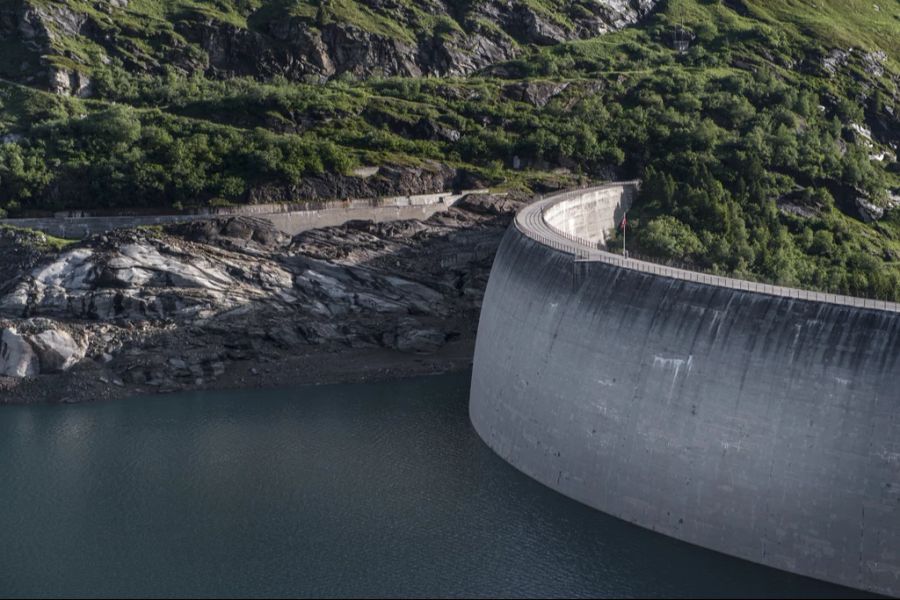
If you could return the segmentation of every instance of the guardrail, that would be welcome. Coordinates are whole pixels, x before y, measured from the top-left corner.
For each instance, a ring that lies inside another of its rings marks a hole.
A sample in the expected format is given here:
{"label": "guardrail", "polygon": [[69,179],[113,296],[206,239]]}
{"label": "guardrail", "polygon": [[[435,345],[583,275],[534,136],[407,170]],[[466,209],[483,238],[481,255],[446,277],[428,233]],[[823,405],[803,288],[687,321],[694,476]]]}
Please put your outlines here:
{"label": "guardrail", "polygon": [[649,261],[626,257],[603,250],[598,244],[570,233],[563,231],[544,220],[544,211],[557,203],[582,197],[588,193],[612,187],[621,187],[624,194],[631,185],[633,190],[640,183],[635,181],[627,181],[568,191],[543,198],[519,211],[514,222],[519,231],[538,242],[555,249],[573,255],[574,260],[581,262],[600,262],[625,269],[712,286],[774,296],[877,310],[900,312],[900,304],[883,300],[835,294],[739,279],[668,266]]}
{"label": "guardrail", "polygon": [[490,194],[490,189],[486,188],[463,189],[456,193],[451,190],[425,194],[386,196],[367,198],[347,198],[317,199],[255,204],[238,204],[223,206],[194,207],[188,210],[137,208],[127,209],[103,209],[56,211],[29,211],[22,217],[14,219],[3,219],[4,223],[18,220],[53,219],[100,219],[134,217],[146,218],[159,217],[173,217],[250,216],[356,208],[386,208],[430,205],[444,203],[453,203],[467,195]]}
{"label": "guardrail", "polygon": [[389,215],[397,211],[442,210],[453,205],[467,195],[490,193],[488,189],[473,190],[465,190],[458,194],[447,192],[435,194],[374,199],[357,199],[341,201],[316,201],[288,204],[243,205],[231,207],[211,207],[192,212],[165,214],[149,214],[86,216],[81,212],[61,213],[51,217],[0,219],[0,226],[6,225],[38,230],[59,237],[80,239],[96,234],[116,229],[170,224],[236,216],[251,216],[269,220],[277,227],[292,235],[298,233],[297,224],[307,222],[313,227],[334,225],[344,220],[339,215],[365,215],[359,218],[372,218],[371,214]]}

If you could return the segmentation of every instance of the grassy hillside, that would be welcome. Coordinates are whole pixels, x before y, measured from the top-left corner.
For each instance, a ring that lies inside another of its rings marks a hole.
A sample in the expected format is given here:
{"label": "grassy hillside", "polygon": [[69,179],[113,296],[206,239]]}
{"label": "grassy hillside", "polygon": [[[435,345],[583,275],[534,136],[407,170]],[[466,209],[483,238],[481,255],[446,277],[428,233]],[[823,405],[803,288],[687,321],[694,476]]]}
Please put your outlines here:
{"label": "grassy hillside", "polygon": [[[669,0],[638,26],[595,38],[548,45],[525,45],[519,58],[495,64],[465,78],[334,78],[326,83],[298,83],[279,78],[217,78],[175,69],[127,69],[115,62],[91,64],[94,96],[91,100],[58,97],[15,85],[0,86],[0,136],[13,134],[14,143],[0,144],[0,206],[10,213],[77,207],[164,206],[247,201],[252,190],[274,185],[289,188],[320,172],[348,173],[360,165],[447,163],[494,187],[539,189],[610,177],[643,177],[646,188],[630,219],[632,251],[710,271],[856,294],[900,299],[900,213],[890,195],[900,184],[896,155],[900,136],[900,48],[900,3],[776,0]],[[159,23],[160,30],[194,9],[245,28],[280,11],[303,15],[311,2],[244,2],[197,3],[173,1],[128,3],[134,18]],[[355,11],[330,18],[357,19],[387,35],[417,35],[415,21],[404,20],[405,34],[369,14],[368,2],[329,2],[329,11]],[[684,54],[672,48],[675,37],[692,39]],[[881,219],[863,223],[860,206]],[[562,27],[569,16],[561,10],[553,17]],[[540,10],[552,12],[551,3],[535,3]]]}

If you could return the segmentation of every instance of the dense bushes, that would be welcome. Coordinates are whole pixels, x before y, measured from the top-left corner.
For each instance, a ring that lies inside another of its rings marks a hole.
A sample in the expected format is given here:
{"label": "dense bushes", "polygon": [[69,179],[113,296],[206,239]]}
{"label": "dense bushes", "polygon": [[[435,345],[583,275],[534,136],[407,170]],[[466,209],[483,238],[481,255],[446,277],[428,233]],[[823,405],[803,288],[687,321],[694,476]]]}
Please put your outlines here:
{"label": "dense bushes", "polygon": [[155,109],[138,110],[118,104],[74,118],[52,119],[33,125],[26,142],[0,145],[0,185],[4,191],[7,210],[52,209],[79,207],[118,207],[187,205],[203,203],[212,198],[239,200],[251,185],[261,182],[298,183],[303,176],[327,171],[346,172],[355,164],[353,155],[329,141],[289,134],[278,134],[259,128],[245,130],[177,117]]}

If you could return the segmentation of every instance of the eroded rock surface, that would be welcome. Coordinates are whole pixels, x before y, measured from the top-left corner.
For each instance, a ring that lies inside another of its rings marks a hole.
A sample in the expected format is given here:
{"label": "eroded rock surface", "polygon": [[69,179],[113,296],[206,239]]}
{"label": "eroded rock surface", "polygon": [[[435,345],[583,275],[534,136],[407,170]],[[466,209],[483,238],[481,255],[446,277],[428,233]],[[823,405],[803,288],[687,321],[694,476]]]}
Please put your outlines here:
{"label": "eroded rock surface", "polygon": [[[243,19],[223,19],[208,11],[184,10],[171,16],[172,28],[153,28],[154,45],[137,44],[131,39],[158,18],[121,1],[93,3],[92,9],[76,4],[39,2],[32,0],[10,0],[0,8],[0,38],[16,40],[27,59],[21,71],[2,74],[27,83],[40,83],[61,94],[88,95],[92,92],[91,65],[81,64],[85,57],[67,49],[79,43],[99,53],[99,62],[121,61],[130,71],[161,72],[168,65],[188,73],[201,72],[218,77],[249,76],[260,78],[279,76],[294,80],[321,81],[338,76],[460,76],[517,57],[529,46],[558,44],[569,40],[590,38],[633,24],[652,10],[658,0],[561,0],[550,9],[524,0],[493,0],[463,4],[446,0],[422,0],[413,8],[405,4],[383,0],[360,0],[334,8],[328,3],[295,3],[265,2],[251,6],[235,6]],[[68,63],[64,69],[42,57],[61,53]]]}
{"label": "eroded rock surface", "polygon": [[494,253],[519,201],[511,196],[466,197],[458,206],[427,220],[380,223],[357,221],[338,227],[309,231],[292,238],[276,231],[266,220],[236,217],[155,228],[123,230],[89,238],[58,252],[50,251],[23,261],[17,272],[12,262],[3,267],[12,280],[0,298],[0,326],[5,333],[0,374],[13,378],[67,372],[123,388],[164,391],[204,386],[226,375],[233,364],[272,364],[299,353],[331,353],[367,349],[427,356],[456,341],[473,341],[481,302]]}

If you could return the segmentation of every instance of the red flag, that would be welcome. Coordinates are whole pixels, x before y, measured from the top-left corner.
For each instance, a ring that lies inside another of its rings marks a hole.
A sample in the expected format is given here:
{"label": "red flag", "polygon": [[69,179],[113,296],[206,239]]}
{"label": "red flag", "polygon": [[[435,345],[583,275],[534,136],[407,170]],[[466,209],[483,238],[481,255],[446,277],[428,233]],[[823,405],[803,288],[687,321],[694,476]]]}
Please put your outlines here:
{"label": "red flag", "polygon": [[623,232],[625,230],[627,223],[627,214],[625,214],[624,216],[623,214],[623,219],[620,226],[620,228]]}

